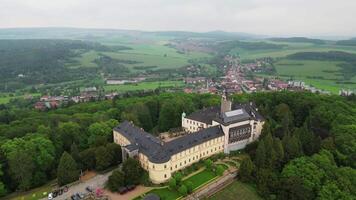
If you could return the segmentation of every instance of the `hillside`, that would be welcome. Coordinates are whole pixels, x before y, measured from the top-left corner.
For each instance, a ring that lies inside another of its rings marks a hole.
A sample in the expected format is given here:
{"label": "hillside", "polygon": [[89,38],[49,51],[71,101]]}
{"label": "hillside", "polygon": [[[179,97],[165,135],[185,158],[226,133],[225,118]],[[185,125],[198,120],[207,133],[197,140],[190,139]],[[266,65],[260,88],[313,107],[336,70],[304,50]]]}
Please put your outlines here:
{"label": "hillside", "polygon": [[269,40],[277,42],[285,42],[300,43],[304,43],[321,44],[325,44],[325,41],[318,39],[312,39],[304,37],[292,37],[288,38],[271,38],[267,40]]}

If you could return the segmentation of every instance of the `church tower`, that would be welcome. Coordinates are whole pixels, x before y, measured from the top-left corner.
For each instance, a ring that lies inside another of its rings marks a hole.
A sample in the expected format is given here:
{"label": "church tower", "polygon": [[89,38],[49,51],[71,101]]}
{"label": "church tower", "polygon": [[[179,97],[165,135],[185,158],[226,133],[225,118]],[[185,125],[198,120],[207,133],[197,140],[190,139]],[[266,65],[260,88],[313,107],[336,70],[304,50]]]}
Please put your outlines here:
{"label": "church tower", "polygon": [[222,114],[226,112],[231,111],[232,107],[232,103],[229,99],[228,101],[227,93],[224,91],[222,95],[221,102],[221,113],[219,114]]}

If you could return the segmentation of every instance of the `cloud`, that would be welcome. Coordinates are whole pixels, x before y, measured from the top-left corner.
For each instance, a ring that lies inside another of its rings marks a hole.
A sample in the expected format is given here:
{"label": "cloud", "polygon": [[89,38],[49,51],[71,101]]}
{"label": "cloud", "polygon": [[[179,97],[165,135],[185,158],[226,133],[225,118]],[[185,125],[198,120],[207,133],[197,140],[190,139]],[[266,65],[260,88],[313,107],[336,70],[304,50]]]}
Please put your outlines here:
{"label": "cloud", "polygon": [[130,0],[0,0],[0,27],[34,27],[61,26],[101,28],[133,29],[140,30],[177,30],[200,31],[222,30],[272,35],[356,35],[356,24],[353,19],[355,16],[356,0],[247,0]]}

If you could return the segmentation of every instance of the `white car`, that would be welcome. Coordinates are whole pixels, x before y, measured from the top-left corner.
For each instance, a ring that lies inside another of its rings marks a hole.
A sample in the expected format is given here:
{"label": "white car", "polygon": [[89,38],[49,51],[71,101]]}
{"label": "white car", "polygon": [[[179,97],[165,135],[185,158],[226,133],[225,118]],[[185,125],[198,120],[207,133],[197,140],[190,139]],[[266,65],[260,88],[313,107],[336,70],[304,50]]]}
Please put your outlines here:
{"label": "white car", "polygon": [[53,193],[49,193],[48,196],[48,200],[52,200],[53,198]]}

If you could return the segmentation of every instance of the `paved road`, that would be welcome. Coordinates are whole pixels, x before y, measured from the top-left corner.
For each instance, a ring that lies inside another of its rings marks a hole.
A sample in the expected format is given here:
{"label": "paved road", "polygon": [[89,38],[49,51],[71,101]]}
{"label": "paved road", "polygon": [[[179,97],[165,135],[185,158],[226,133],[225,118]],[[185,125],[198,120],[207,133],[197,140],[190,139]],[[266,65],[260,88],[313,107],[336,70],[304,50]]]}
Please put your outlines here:
{"label": "paved road", "polygon": [[62,195],[55,198],[52,200],[61,200],[70,199],[71,195],[72,195],[76,193],[86,193],[88,192],[84,189],[89,186],[95,189],[98,188],[103,188],[105,183],[108,179],[109,176],[111,175],[112,171],[105,174],[99,174],[92,178],[84,182],[79,183],[69,187],[68,192],[62,194]]}

